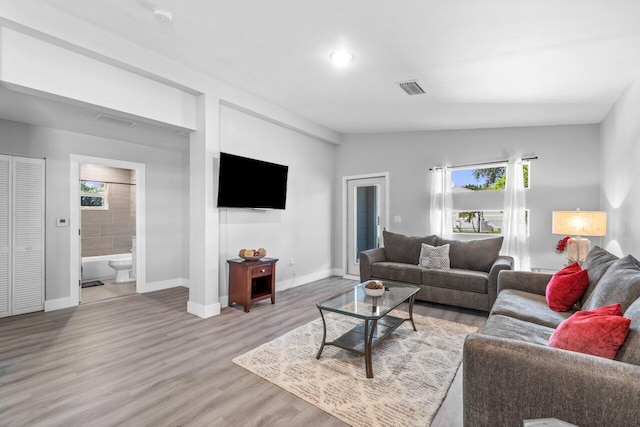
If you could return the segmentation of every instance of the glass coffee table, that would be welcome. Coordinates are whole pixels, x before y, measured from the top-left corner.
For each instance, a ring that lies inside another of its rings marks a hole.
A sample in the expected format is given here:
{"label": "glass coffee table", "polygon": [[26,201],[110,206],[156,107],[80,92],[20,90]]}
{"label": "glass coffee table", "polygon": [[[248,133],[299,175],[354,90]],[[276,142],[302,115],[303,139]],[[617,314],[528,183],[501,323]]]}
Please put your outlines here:
{"label": "glass coffee table", "polygon": [[[372,349],[386,338],[399,326],[406,320],[411,321],[413,331],[417,331],[413,318],[413,307],[415,296],[419,289],[417,286],[392,284],[383,282],[385,290],[382,296],[373,297],[365,295],[364,286],[368,282],[364,282],[347,291],[323,300],[316,304],[320,312],[323,323],[323,336],[322,343],[315,358],[319,359],[326,345],[332,345],[365,356],[366,378],[373,378],[372,359]],[[333,341],[329,342],[326,341],[327,330],[324,312],[333,312],[364,320],[360,324]],[[401,318],[388,315],[387,314],[404,302],[409,302],[409,318]]]}

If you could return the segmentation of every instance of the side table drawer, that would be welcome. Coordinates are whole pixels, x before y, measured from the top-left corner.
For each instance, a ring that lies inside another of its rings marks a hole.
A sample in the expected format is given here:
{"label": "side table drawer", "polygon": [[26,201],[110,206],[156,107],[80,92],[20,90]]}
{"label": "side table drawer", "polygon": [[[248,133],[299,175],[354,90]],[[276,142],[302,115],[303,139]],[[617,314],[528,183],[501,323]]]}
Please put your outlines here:
{"label": "side table drawer", "polygon": [[251,268],[251,277],[256,278],[254,277],[259,277],[271,275],[272,273],[272,265],[264,265],[260,266],[256,266]]}

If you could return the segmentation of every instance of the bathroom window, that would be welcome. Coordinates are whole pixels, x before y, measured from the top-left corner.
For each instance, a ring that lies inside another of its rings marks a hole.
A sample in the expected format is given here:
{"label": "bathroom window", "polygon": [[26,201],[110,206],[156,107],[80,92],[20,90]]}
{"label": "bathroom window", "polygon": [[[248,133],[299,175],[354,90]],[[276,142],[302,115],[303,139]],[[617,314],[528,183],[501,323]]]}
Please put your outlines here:
{"label": "bathroom window", "polygon": [[88,181],[81,181],[81,193],[80,197],[81,201],[81,209],[98,210],[108,210],[108,185],[102,182]]}

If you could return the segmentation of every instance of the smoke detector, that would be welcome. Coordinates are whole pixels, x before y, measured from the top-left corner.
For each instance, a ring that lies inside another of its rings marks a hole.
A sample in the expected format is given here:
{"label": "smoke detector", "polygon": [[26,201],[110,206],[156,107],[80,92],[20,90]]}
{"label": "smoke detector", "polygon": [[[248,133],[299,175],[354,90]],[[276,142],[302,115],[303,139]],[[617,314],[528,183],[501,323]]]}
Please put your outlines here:
{"label": "smoke detector", "polygon": [[171,24],[173,20],[173,16],[171,12],[165,9],[163,9],[158,7],[153,9],[153,14],[157,21],[162,25],[169,25]]}
{"label": "smoke detector", "polygon": [[396,84],[409,95],[418,95],[427,93],[420,87],[420,86],[417,82],[417,80],[412,80],[408,81],[398,82]]}

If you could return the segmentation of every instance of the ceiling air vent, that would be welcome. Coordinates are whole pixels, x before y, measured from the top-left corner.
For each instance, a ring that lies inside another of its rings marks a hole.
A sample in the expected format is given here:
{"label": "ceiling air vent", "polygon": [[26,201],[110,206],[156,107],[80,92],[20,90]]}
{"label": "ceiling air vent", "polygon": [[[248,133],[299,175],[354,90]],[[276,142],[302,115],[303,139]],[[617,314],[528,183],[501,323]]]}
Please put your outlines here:
{"label": "ceiling air vent", "polygon": [[403,91],[404,90],[408,95],[416,95],[425,94],[425,92],[419,85],[416,80],[411,80],[413,81],[409,81],[399,82],[397,83]]}
{"label": "ceiling air vent", "polygon": [[100,113],[96,116],[96,120],[104,122],[121,126],[130,127],[130,128],[135,126],[139,123],[133,121],[113,116]]}

